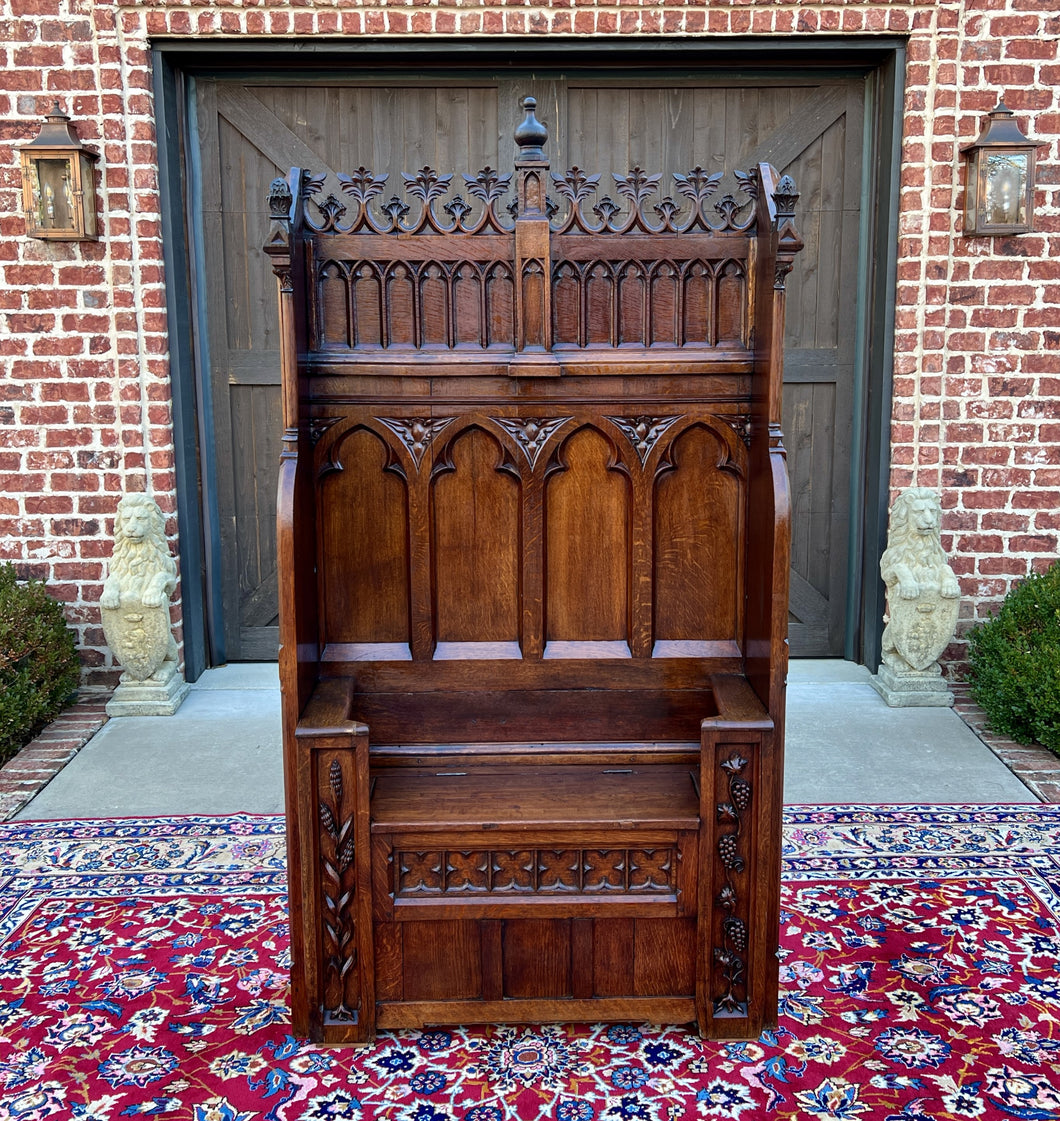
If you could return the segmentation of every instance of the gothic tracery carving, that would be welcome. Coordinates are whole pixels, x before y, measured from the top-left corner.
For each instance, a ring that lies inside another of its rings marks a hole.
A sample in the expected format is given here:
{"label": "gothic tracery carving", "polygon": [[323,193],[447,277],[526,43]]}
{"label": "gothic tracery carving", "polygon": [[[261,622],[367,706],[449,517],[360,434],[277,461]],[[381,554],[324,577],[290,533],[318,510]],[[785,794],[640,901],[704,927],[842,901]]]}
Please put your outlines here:
{"label": "gothic tracery carving", "polygon": [[541,452],[550,439],[572,417],[540,418],[536,417],[526,418],[506,418],[494,417],[492,421],[517,440],[531,466],[535,467]]}
{"label": "gothic tracery carving", "polygon": [[637,453],[642,464],[646,461],[647,457],[662,435],[675,423],[681,419],[680,415],[659,417],[643,416],[630,418],[610,416],[606,418],[616,425],[627,436]]}
{"label": "gothic tracery carving", "polygon": [[454,418],[392,418],[381,417],[376,418],[398,437],[410,453],[418,469],[426,451],[441,431],[449,425]]}

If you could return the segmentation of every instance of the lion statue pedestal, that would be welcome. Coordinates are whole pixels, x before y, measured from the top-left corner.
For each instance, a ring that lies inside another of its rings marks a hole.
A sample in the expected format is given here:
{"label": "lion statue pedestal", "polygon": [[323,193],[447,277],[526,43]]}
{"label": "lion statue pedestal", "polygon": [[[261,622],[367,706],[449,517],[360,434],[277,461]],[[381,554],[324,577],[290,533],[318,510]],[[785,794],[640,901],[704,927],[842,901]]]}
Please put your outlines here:
{"label": "lion statue pedestal", "polygon": [[953,706],[953,696],[944,680],[937,659],[953,637],[959,613],[960,588],[942,550],[940,538],[941,508],[938,495],[928,488],[910,488],[900,494],[891,508],[887,548],[881,559],[881,573],[888,590],[888,614],[882,638],[882,664],[871,682],[890,707]]}
{"label": "lion statue pedestal", "polygon": [[177,646],[172,634],[169,613],[169,597],[176,585],[176,566],[165,543],[163,515],[154,501],[145,494],[130,494],[121,500],[116,514],[114,554],[99,604],[105,637],[117,661],[124,667],[120,682],[106,708],[108,716],[174,715],[190,689],[179,669]]}

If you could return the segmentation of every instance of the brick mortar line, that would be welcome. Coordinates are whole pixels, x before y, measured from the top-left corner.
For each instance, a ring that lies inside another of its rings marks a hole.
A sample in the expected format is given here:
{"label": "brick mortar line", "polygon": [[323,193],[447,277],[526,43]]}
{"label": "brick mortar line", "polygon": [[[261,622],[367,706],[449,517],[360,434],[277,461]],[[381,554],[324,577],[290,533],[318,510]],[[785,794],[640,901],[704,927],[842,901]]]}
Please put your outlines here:
{"label": "brick mortar line", "polygon": [[1060,805],[1060,758],[1044,746],[1037,744],[1023,744],[989,730],[987,713],[973,700],[968,685],[958,684],[951,685],[955,699],[954,709],[966,725],[1003,764],[1043,803]]}
{"label": "brick mortar line", "polygon": [[[915,477],[920,468],[921,434],[923,423],[923,386],[928,316],[928,301],[921,298],[915,309],[915,344],[912,352],[916,365],[912,402],[914,414],[910,469]],[[939,94],[940,43],[938,33],[940,9],[936,5],[930,15],[930,22],[925,38],[931,49],[927,60],[928,74],[923,88],[925,103],[924,110],[920,115],[921,135],[926,157],[935,136]],[[931,165],[926,159],[918,206],[924,218],[920,234],[919,271],[917,286],[922,294],[928,289],[928,270],[932,260],[931,241],[933,233],[931,226],[933,179]],[[903,107],[902,163],[906,162],[905,145],[911,140],[906,131],[915,116]],[[895,465],[892,448],[890,482],[892,500],[896,496]]]}
{"label": "brick mortar line", "polygon": [[105,710],[105,700],[93,698],[75,704],[60,714],[14,756],[0,768],[0,821],[10,820],[28,804],[80,751],[108,720]]}

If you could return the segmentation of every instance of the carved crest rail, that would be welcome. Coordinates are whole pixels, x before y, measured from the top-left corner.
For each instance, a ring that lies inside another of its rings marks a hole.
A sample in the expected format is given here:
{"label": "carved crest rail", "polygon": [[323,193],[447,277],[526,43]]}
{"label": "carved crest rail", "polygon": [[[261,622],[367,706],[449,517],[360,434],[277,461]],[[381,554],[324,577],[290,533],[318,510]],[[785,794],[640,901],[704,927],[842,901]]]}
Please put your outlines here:
{"label": "carved crest rail", "polygon": [[[799,244],[791,223],[797,194],[790,178],[764,184],[761,169],[735,173],[743,198],[728,193],[712,202],[722,176],[699,167],[673,176],[675,193],[661,197],[661,176],[636,167],[623,176],[612,173],[616,198],[601,192],[601,176],[573,167],[564,173],[550,172],[541,150],[545,130],[535,120],[533,99],[527,99],[527,119],[517,135],[515,198],[504,206],[514,178],[487,167],[473,175],[462,174],[464,196],[453,177],[428,167],[402,175],[402,192],[384,201],[390,177],[362,167],[337,177],[346,202],[325,190],[325,177],[305,171],[273,183],[269,201],[274,228],[266,249],[284,254],[292,227],[305,244],[310,349],[329,359],[408,361],[410,355],[494,358],[497,351],[523,356],[550,355],[557,368],[595,349],[677,349],[746,358],[755,306],[750,278],[756,241],[746,235],[756,222],[756,204],[765,194],[781,237],[776,281],[779,285]],[[515,361],[507,372],[542,375],[541,363]]]}

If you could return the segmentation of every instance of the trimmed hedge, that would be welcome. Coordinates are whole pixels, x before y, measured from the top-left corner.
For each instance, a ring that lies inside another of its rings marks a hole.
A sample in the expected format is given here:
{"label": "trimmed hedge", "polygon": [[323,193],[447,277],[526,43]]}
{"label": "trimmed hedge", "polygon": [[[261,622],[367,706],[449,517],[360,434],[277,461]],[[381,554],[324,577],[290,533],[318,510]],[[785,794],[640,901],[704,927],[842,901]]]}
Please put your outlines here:
{"label": "trimmed hedge", "polygon": [[78,687],[80,667],[73,633],[67,626],[61,605],[47,594],[45,587],[39,580],[20,584],[12,564],[2,564],[0,568],[0,763],[6,762],[71,700]]}
{"label": "trimmed hedge", "polygon": [[987,714],[992,728],[1022,743],[1038,742],[1060,755],[1060,560],[1042,574],[1036,574],[1014,586],[1003,601],[997,616],[972,630],[969,635],[970,682],[972,695]]}

